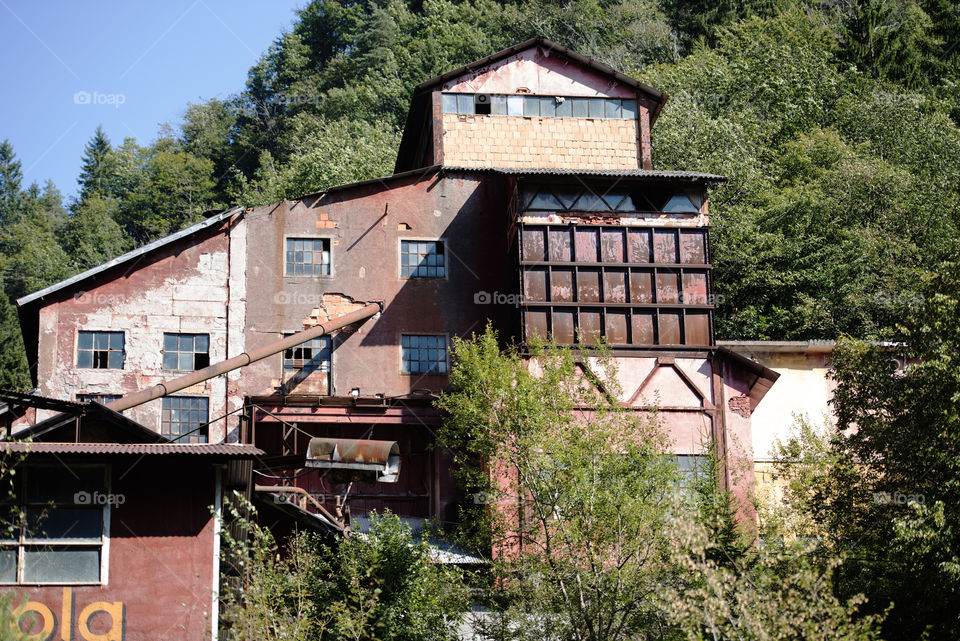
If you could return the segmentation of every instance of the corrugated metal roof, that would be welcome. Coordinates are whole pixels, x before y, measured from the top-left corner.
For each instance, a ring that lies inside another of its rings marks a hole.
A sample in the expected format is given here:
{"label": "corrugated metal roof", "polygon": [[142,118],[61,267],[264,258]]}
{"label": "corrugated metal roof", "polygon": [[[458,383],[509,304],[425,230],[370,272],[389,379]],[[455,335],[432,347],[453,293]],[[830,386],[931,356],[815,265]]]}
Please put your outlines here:
{"label": "corrugated metal roof", "polygon": [[251,445],[224,443],[194,444],[178,443],[70,443],[7,441],[0,443],[0,450],[14,453],[51,454],[65,455],[70,454],[93,455],[174,455],[221,456],[247,458],[263,455],[263,451]]}
{"label": "corrugated metal roof", "polygon": [[726,182],[728,178],[721,175],[689,171],[671,170],[654,170],[640,169],[618,170],[589,169],[543,168],[510,168],[489,166],[481,167],[443,166],[443,170],[461,172],[486,172],[514,176],[540,175],[563,176],[590,176],[616,178],[673,179],[679,179],[700,180],[710,182]]}
{"label": "corrugated metal roof", "polygon": [[217,224],[235,213],[244,211],[239,207],[234,207],[177,232],[119,256],[107,262],[75,275],[69,278],[32,293],[17,300],[17,306],[23,306],[96,275],[118,265],[123,264],[182,238],[189,236]]}

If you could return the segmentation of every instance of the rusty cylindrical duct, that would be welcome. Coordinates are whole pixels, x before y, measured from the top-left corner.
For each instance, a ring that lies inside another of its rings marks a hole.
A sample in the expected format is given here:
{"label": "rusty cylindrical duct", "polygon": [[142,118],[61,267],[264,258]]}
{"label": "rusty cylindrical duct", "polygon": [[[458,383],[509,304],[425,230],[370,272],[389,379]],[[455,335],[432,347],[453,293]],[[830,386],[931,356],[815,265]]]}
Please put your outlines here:
{"label": "rusty cylindrical duct", "polygon": [[178,391],[262,359],[349,325],[363,321],[382,311],[382,306],[377,303],[371,303],[358,310],[334,318],[310,328],[264,346],[157,385],[122,397],[106,405],[109,409],[119,412]]}

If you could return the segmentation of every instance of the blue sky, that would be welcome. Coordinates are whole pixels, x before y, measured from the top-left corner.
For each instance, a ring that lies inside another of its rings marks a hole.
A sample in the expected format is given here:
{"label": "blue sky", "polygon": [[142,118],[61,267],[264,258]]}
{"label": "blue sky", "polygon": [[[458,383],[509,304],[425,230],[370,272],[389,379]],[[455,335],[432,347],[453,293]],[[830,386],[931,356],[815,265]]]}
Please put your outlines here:
{"label": "blue sky", "polygon": [[295,21],[295,10],[305,5],[307,0],[164,0],[155,2],[98,0],[0,0],[0,58],[3,71],[0,80],[0,139],[9,139],[22,165],[25,184],[52,179],[67,198],[75,194],[83,149],[99,123],[116,146],[129,136],[144,145],[155,139],[161,123],[179,124],[188,103],[226,97],[243,89],[247,72],[275,39]]}

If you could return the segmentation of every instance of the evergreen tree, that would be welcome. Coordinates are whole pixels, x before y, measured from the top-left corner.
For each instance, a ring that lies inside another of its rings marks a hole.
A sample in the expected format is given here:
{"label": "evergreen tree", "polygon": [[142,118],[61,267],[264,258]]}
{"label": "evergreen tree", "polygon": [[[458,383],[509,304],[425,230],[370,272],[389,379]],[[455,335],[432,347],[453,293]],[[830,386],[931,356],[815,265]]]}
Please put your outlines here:
{"label": "evergreen tree", "polygon": [[80,200],[82,201],[90,197],[107,197],[110,193],[110,187],[114,177],[114,169],[111,162],[111,156],[112,148],[110,142],[101,125],[98,125],[93,136],[85,147],[82,162],[81,172],[78,181],[80,188]]}
{"label": "evergreen tree", "polygon": [[30,380],[22,338],[15,308],[2,289],[2,283],[0,283],[0,388],[19,390],[27,390],[30,386]]}
{"label": "evergreen tree", "polygon": [[20,199],[20,186],[22,178],[21,163],[17,160],[12,145],[5,138],[0,144],[0,226],[8,224],[15,213]]}

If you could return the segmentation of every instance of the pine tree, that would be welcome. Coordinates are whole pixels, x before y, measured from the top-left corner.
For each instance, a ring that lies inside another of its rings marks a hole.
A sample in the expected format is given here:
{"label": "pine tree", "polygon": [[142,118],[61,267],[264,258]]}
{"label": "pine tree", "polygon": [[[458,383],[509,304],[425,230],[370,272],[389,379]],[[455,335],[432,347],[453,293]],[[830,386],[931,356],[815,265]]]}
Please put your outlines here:
{"label": "pine tree", "polygon": [[22,178],[21,163],[16,159],[16,155],[11,144],[5,139],[0,145],[0,227],[12,222],[13,215],[17,208],[21,193],[20,186]]}
{"label": "pine tree", "polygon": [[93,136],[85,147],[81,171],[78,181],[80,188],[80,200],[83,201],[90,197],[108,197],[109,187],[113,176],[112,165],[110,161],[111,144],[101,125],[98,125]]}

